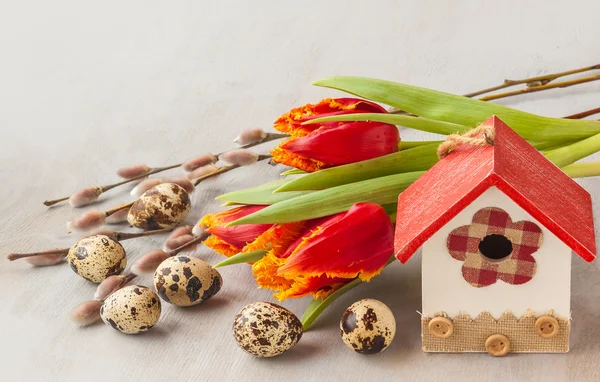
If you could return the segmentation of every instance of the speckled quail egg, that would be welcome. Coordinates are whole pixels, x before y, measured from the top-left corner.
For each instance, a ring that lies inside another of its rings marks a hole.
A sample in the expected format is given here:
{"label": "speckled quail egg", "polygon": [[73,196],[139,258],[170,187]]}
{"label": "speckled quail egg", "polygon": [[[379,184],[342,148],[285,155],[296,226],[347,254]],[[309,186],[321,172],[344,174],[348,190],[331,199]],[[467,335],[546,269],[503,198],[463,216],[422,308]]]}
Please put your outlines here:
{"label": "speckled quail egg", "polygon": [[234,337],[240,347],[248,353],[258,357],[273,357],[281,354],[293,347],[300,339],[303,333],[302,323],[292,312],[276,304],[265,302],[255,302],[244,307],[235,318],[233,326]]}
{"label": "speckled quail egg", "polygon": [[74,246],[70,248],[67,257],[69,263],[74,272],[88,280],[95,283],[99,283],[109,276],[121,273],[125,267],[127,262],[125,250],[120,243],[105,235],[92,235],[84,238],[78,241]]}
{"label": "speckled quail egg", "polygon": [[154,284],[157,292],[162,299],[177,306],[188,306],[195,305],[207,300],[219,292],[222,285],[222,278],[218,271],[206,262],[196,258],[185,256],[175,256],[167,259],[162,262],[157,269],[154,275]]}
{"label": "speckled quail egg", "polygon": [[132,225],[139,228],[147,230],[166,228],[173,228],[185,219],[190,210],[190,199],[188,194],[185,189],[178,185],[173,183],[164,183],[155,186],[148,190],[137,199],[130,209],[127,218],[128,222]]}
{"label": "speckled quail egg", "polygon": [[385,350],[390,344],[394,337],[396,329],[395,319],[390,309],[383,303],[377,300],[371,299],[363,299],[352,304],[344,313],[341,320],[340,325],[342,339],[348,348],[360,354],[376,354]]}
{"label": "speckled quail egg", "polygon": [[157,295],[150,289],[146,287],[137,285],[131,285],[118,290],[107,297],[102,306],[100,312],[102,320],[108,325],[121,332],[127,334],[136,334],[146,332],[158,322],[161,312],[161,304]]}

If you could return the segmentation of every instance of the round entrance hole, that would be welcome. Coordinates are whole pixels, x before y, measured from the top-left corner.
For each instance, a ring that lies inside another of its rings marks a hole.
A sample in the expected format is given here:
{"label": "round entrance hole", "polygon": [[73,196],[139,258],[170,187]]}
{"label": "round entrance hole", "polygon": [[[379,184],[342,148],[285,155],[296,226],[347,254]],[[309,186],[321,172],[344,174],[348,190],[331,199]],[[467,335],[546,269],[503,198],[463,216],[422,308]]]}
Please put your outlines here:
{"label": "round entrance hole", "polygon": [[495,234],[491,234],[484,237],[480,242],[478,248],[481,254],[485,257],[491,260],[500,260],[504,259],[509,256],[512,252],[513,248],[511,241],[503,235]]}

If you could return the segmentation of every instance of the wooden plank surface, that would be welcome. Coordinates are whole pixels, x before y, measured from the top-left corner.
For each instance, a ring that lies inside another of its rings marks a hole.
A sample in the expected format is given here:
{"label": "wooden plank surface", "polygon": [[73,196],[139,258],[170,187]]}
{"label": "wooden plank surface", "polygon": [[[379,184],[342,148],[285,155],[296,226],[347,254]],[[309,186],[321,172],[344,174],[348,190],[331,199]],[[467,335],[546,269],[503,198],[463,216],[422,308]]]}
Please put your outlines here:
{"label": "wooden plank surface", "polygon": [[[128,164],[167,165],[200,153],[226,150],[242,127],[265,127],[290,107],[340,93],[309,86],[313,80],[332,75],[358,75],[396,80],[462,94],[499,83],[505,78],[518,78],[599,63],[600,24],[596,20],[600,5],[595,0],[576,0],[569,2],[508,0],[501,2],[381,1],[372,3],[352,0],[343,2],[225,1],[212,2],[110,1],[92,3],[70,0],[45,1],[3,2],[0,6],[0,162],[1,254],[72,244],[63,223],[80,212],[63,206],[47,209],[40,202],[84,186],[115,180],[114,170]],[[425,355],[420,350],[420,256],[415,256],[405,265],[395,264],[367,285],[361,286],[333,304],[294,350],[276,360],[251,359],[236,346],[230,330],[234,316],[245,304],[258,300],[273,301],[268,291],[257,290],[245,265],[223,269],[224,287],[218,296],[205,305],[187,309],[165,306],[160,324],[145,336],[127,337],[101,325],[77,329],[65,318],[73,306],[93,295],[94,286],[75,276],[68,266],[33,270],[24,263],[0,262],[0,366],[3,380],[93,381],[230,380],[460,380],[464,381],[525,380],[599,380],[600,269],[577,258],[573,259],[573,322],[569,355],[512,355],[500,360],[484,355]],[[356,300],[373,296],[391,306],[398,324],[396,339],[383,355],[366,357],[351,353],[340,340],[338,325],[343,310]],[[500,101],[536,113],[559,116],[598,107],[599,83]],[[276,179],[282,169],[262,164],[244,171],[232,172],[205,184],[193,196],[194,208],[187,221],[192,224],[204,213],[221,209],[213,197],[222,193]],[[128,241],[125,246],[132,259],[162,243],[161,239]],[[99,207],[106,208],[130,199],[127,189],[111,192]],[[581,180],[598,206],[600,179]],[[300,316],[309,301],[303,298],[283,304]],[[402,131],[403,140],[432,138],[431,134]],[[204,249],[198,254],[213,264],[220,258]]]}

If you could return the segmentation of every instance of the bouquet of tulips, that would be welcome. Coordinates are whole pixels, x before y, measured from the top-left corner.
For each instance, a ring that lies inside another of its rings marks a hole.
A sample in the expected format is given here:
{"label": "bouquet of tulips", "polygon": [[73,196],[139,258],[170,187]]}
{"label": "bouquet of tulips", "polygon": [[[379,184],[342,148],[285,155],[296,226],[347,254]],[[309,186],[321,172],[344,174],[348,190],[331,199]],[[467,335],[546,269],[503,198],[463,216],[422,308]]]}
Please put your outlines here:
{"label": "bouquet of tulips", "polygon": [[[600,74],[558,83],[560,77],[600,69],[600,64],[570,71],[514,81],[508,80],[501,85],[463,96],[381,80],[353,77],[332,77],[314,83],[348,93],[353,97],[330,98],[290,110],[274,122],[276,133],[255,129],[244,131],[237,140],[244,149],[218,154],[204,154],[187,162],[156,168],[140,165],[119,171],[125,181],[101,187],[89,187],[70,197],[71,205],[82,206],[93,202],[103,193],[121,184],[142,180],[133,192],[138,194],[163,182],[176,183],[189,192],[207,178],[267,159],[291,167],[282,173],[283,178],[259,186],[227,193],[216,197],[231,209],[204,216],[194,228],[178,228],[169,236],[164,249],[150,252],[135,263],[132,271],[97,293],[104,298],[145,270],[154,271],[159,263],[201,242],[227,258],[213,268],[248,263],[259,287],[273,290],[277,299],[314,296],[301,320],[305,331],[331,302],[350,289],[377,276],[385,266],[393,262],[393,243],[395,214],[399,194],[439,160],[438,148],[443,141],[406,142],[401,140],[398,126],[444,135],[461,134],[474,128],[495,114],[571,177],[600,176],[600,162],[574,163],[600,150],[600,121],[581,119],[600,111],[596,109],[561,118],[539,116],[488,101],[508,96],[570,86],[600,79]],[[120,214],[123,219],[140,209],[137,201],[106,211],[94,210],[71,222],[70,229],[94,229]],[[138,227],[153,230],[142,234],[116,233],[120,240],[169,231],[177,224],[162,224],[159,218],[153,217]],[[60,262],[68,250],[11,256],[11,259],[41,255],[35,265],[50,265]],[[180,179],[144,179],[149,175],[178,167],[188,171],[188,177]],[[285,139],[268,155],[259,155],[247,149],[274,139]],[[490,95],[476,99],[479,95],[525,84],[523,89]],[[215,165],[220,159],[229,165],[219,167]],[[50,205],[66,199],[45,202]]]}

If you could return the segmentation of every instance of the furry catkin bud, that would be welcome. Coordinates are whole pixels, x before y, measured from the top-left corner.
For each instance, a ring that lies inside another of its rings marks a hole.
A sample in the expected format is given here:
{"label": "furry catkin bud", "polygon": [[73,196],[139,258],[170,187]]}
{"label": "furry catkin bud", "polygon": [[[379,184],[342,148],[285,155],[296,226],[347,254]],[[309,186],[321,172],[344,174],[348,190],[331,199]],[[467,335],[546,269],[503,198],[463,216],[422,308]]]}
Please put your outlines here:
{"label": "furry catkin bud", "polygon": [[177,177],[175,178],[167,178],[163,179],[163,183],[173,183],[178,185],[185,189],[185,191],[189,194],[191,194],[195,189],[194,185],[192,184],[190,180],[184,177]]}
{"label": "furry catkin bud", "polygon": [[258,143],[262,141],[267,137],[268,133],[262,129],[256,128],[247,129],[242,131],[238,137],[233,141],[240,146],[244,146],[246,145]]}
{"label": "furry catkin bud", "polygon": [[166,260],[170,256],[164,251],[159,249],[149,251],[140,258],[132,265],[131,270],[134,274],[148,274],[153,273],[162,261]]}
{"label": "furry catkin bud", "polygon": [[209,153],[195,157],[183,163],[181,167],[184,171],[189,172],[193,171],[198,168],[208,165],[213,164],[217,162],[217,158],[213,155]]}
{"label": "furry catkin bud", "polygon": [[62,254],[46,254],[44,255],[34,256],[26,258],[26,261],[30,264],[37,267],[50,266],[58,264],[62,262],[66,257]]}
{"label": "furry catkin bud", "polygon": [[145,174],[153,169],[144,164],[137,164],[132,166],[118,169],[116,173],[118,176],[124,179],[131,179],[136,178]]}
{"label": "furry catkin bud", "polygon": [[102,226],[105,224],[106,218],[104,211],[95,210],[91,210],[73,219],[67,223],[67,230],[70,232],[74,231],[77,232],[83,232],[91,230]]}
{"label": "furry catkin bud", "polygon": [[85,206],[92,203],[96,201],[102,192],[102,188],[93,186],[89,187],[83,189],[76,192],[69,198],[69,202],[72,207],[80,207]]}
{"label": "furry catkin bud", "polygon": [[77,325],[82,326],[87,326],[92,324],[100,320],[100,310],[102,306],[103,302],[96,300],[90,300],[84,302],[75,308],[71,311],[69,317],[71,321]]}
{"label": "furry catkin bud", "polygon": [[[117,224],[128,221],[127,220],[127,216],[129,211],[129,208],[125,208],[120,210],[119,210],[106,218],[106,224]],[[116,206],[113,208],[117,208],[120,206]]]}
{"label": "furry catkin bud", "polygon": [[151,188],[164,182],[160,179],[156,178],[150,178],[152,179],[147,179],[141,182],[137,185],[131,190],[130,195],[137,198],[139,197],[145,192]]}
{"label": "furry catkin bud", "polygon": [[103,300],[115,291],[119,289],[125,277],[124,275],[112,275],[103,280],[98,286],[94,295],[94,299],[99,300]]}
{"label": "furry catkin bud", "polygon": [[253,164],[257,162],[259,155],[247,149],[237,149],[221,154],[219,157],[219,159],[232,165],[237,165],[242,166],[249,165]]}
{"label": "furry catkin bud", "polygon": [[[194,239],[190,227],[179,227],[172,232],[169,236],[165,242],[163,249],[166,252],[170,251],[177,248],[186,243]],[[196,249],[197,245],[191,245],[191,246],[182,251],[187,251],[192,252]]]}
{"label": "furry catkin bud", "polygon": [[201,235],[205,231],[206,227],[200,224],[201,219],[197,224],[193,226],[192,230],[192,234],[197,237]]}
{"label": "furry catkin bud", "polygon": [[215,165],[209,164],[210,165],[203,166],[198,168],[191,172],[186,175],[186,178],[190,180],[194,180],[214,172],[218,170],[218,169]]}

